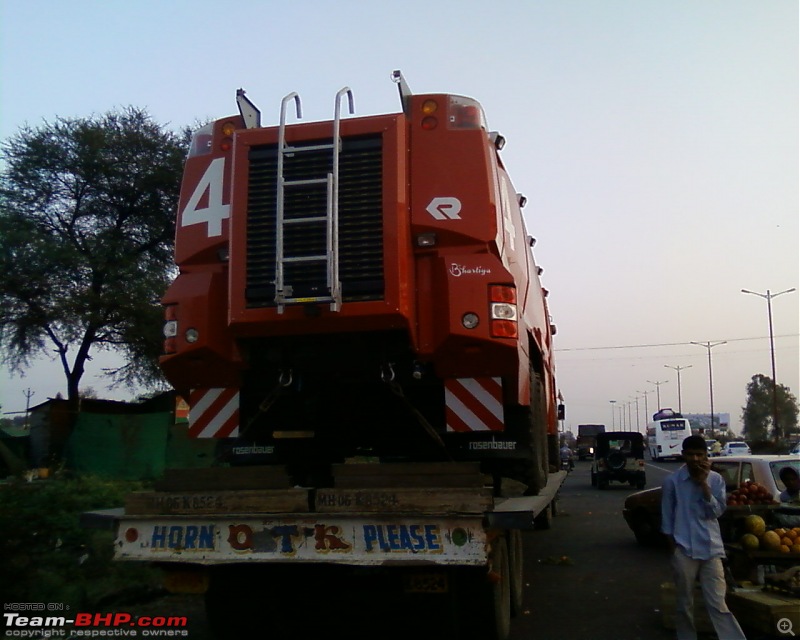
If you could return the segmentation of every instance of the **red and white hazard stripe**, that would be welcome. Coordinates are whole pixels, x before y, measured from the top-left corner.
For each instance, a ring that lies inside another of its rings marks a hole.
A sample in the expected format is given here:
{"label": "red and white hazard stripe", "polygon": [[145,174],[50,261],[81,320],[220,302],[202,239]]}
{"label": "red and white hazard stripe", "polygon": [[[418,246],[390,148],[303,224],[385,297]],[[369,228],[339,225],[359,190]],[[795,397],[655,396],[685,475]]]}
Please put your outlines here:
{"label": "red and white hazard stripe", "polygon": [[451,432],[498,431],[504,430],[504,417],[502,399],[502,383],[501,378],[460,378],[445,380],[446,417],[446,431]]}
{"label": "red and white hazard stripe", "polygon": [[189,417],[189,436],[203,438],[220,438],[237,436],[239,431],[239,388],[203,388],[191,390],[189,401],[190,406]]}

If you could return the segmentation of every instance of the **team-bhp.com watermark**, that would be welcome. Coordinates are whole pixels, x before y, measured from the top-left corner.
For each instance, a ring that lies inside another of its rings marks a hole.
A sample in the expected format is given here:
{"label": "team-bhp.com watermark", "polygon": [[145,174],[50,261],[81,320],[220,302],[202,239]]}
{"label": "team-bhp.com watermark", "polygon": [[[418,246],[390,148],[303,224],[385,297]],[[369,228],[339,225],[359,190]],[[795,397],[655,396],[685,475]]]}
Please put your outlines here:
{"label": "team-bhp.com watermark", "polygon": [[188,637],[187,620],[186,616],[136,616],[128,612],[96,613],[79,612],[71,614],[68,607],[58,603],[5,603],[3,617],[6,638],[64,638],[149,637],[153,638],[166,637]]}

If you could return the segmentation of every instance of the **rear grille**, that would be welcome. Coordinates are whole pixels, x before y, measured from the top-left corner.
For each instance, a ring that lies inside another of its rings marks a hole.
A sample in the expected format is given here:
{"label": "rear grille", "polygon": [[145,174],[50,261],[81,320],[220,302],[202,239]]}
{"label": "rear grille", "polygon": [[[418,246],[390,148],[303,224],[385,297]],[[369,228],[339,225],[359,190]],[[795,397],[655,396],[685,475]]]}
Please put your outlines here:
{"label": "rear grille", "polygon": [[[344,139],[339,158],[339,278],[342,285],[342,299],[346,302],[382,299],[384,294],[382,207],[382,160],[380,136]],[[277,173],[277,145],[254,147],[249,153],[249,182],[247,224],[247,268],[246,303],[249,308],[275,306]],[[284,263],[284,284],[292,286],[292,297],[326,295],[326,262]],[[325,223],[284,224],[284,257],[325,254]],[[284,194],[284,220],[326,215],[326,188],[323,184],[303,187],[286,187]],[[284,179],[289,180],[319,179],[326,176],[332,169],[332,150],[324,149],[288,155],[284,158]],[[314,141],[307,144],[321,144],[330,141]]]}

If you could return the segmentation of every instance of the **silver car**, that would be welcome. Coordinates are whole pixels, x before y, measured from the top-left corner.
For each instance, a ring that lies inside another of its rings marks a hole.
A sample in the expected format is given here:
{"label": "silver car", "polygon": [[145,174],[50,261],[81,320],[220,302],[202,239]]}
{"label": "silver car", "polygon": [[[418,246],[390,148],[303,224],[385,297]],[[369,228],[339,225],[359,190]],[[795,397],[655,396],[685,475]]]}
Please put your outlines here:
{"label": "silver car", "polygon": [[725,444],[720,453],[721,456],[746,455],[751,455],[751,450],[749,446],[746,442],[738,441],[733,441]]}

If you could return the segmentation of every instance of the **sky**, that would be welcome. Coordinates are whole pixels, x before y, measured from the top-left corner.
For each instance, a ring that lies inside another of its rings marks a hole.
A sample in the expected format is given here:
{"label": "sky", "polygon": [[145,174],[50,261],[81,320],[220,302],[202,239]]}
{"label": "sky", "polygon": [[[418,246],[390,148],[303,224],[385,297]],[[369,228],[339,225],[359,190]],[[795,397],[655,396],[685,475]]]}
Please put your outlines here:
{"label": "sky", "polygon": [[[729,412],[734,431],[740,430],[747,385],[754,374],[772,375],[767,294],[799,287],[798,214],[798,4],[796,0],[505,0],[315,1],[114,0],[0,0],[0,140],[6,140],[26,124],[36,127],[57,117],[86,117],[129,105],[146,108],[157,122],[176,128],[236,113],[235,92],[240,86],[261,109],[265,124],[277,124],[281,97],[296,90],[302,98],[304,121],[330,119],[337,90],[350,86],[358,116],[400,111],[391,71],[400,68],[414,93],[456,93],[480,100],[492,130],[499,130],[509,141],[501,154],[517,190],[528,198],[525,214],[557,332],[555,336],[557,381],[566,405],[565,430],[587,422],[642,429],[658,405],[700,414]],[[800,293],[794,291],[771,299],[777,381],[798,395]],[[59,364],[42,357],[24,375],[0,368],[0,403],[4,412],[24,411],[28,389],[33,405],[66,390]],[[115,362],[101,355],[92,361],[82,383],[104,398],[130,399],[136,392],[108,388],[104,369]]]}

